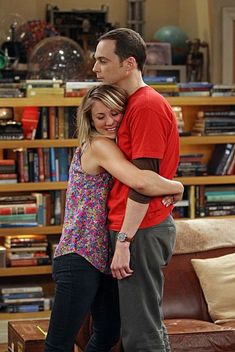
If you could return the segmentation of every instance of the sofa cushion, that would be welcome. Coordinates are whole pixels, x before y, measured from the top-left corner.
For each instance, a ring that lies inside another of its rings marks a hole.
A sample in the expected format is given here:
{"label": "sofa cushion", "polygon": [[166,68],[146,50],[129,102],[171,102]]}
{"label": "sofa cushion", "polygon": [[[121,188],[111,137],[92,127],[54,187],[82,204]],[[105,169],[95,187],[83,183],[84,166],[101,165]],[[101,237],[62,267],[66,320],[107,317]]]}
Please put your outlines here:
{"label": "sofa cushion", "polygon": [[191,319],[170,319],[164,321],[169,335],[171,347],[172,351],[177,352],[223,352],[235,352],[235,329],[225,328],[217,325],[213,323]]}
{"label": "sofa cushion", "polygon": [[206,259],[192,259],[192,264],[195,270],[200,282],[206,301],[208,305],[208,310],[211,317],[213,321],[228,319],[235,319],[235,300],[234,296],[235,288],[235,253],[219,257]]}

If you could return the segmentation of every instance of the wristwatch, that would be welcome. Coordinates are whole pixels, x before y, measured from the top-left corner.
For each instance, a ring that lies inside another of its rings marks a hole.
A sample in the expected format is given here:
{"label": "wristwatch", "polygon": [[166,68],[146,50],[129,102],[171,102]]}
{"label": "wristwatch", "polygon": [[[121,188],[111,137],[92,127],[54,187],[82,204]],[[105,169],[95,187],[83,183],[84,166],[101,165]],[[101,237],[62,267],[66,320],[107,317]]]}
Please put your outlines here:
{"label": "wristwatch", "polygon": [[116,237],[118,241],[123,242],[132,242],[133,238],[129,238],[126,233],[122,232],[118,232]]}

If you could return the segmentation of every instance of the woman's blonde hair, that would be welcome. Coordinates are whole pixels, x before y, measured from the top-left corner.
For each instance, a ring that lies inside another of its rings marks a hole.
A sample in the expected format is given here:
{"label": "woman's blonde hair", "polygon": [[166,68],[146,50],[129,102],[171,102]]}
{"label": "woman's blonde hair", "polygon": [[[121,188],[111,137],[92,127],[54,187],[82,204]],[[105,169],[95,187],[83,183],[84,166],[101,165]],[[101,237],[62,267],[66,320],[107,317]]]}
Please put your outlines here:
{"label": "woman's blonde hair", "polygon": [[94,100],[98,100],[101,102],[107,107],[119,113],[124,113],[127,102],[127,95],[126,91],[119,87],[110,85],[106,85],[104,84],[90,89],[87,93],[78,109],[77,116],[77,131],[78,143],[80,147],[84,142],[90,142],[91,140],[97,133],[96,129],[92,126],[92,118],[91,111]]}

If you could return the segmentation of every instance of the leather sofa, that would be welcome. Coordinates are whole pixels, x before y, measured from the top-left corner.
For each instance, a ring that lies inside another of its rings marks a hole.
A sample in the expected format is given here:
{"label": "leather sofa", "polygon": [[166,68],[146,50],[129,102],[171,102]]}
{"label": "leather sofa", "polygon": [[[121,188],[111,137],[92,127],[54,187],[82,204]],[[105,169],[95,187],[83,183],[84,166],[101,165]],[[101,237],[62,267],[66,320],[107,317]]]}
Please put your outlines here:
{"label": "leather sofa", "polygon": [[[177,230],[177,238],[173,257],[169,265],[164,268],[165,281],[163,307],[165,320],[164,321],[169,334],[172,352],[235,352],[235,318],[219,324],[214,323],[208,312],[208,308],[203,291],[200,285],[199,280],[192,265],[191,259],[200,258],[202,259],[220,257],[231,253],[235,253],[235,219],[196,219],[194,220],[180,220],[176,222]],[[90,335],[92,325],[90,317],[87,318],[77,337],[77,344],[82,351]],[[119,344],[113,348],[113,352],[118,352],[122,351],[119,341]],[[235,289],[234,291],[234,306],[235,304]]]}

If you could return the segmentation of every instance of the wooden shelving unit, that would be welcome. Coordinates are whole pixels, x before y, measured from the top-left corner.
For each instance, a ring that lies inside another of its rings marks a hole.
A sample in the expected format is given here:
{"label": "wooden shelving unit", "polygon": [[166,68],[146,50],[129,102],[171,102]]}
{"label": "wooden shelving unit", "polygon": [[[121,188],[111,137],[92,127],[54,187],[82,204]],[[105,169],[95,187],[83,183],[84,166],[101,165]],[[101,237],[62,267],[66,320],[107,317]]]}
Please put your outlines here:
{"label": "wooden shelving unit", "polygon": [[[166,98],[172,106],[182,106],[186,132],[191,130],[197,111],[206,107],[235,105],[235,101],[234,97],[189,97],[185,98],[177,97]],[[0,281],[12,283],[28,280],[36,282],[45,283],[46,290],[50,292],[48,281],[51,282],[51,265],[44,266],[7,268],[0,268]],[[205,156],[205,160],[208,160],[215,144],[235,143],[235,135],[227,136],[183,136],[180,140],[180,145],[181,153],[191,152],[202,152]],[[79,106],[82,98],[66,98],[46,97],[40,98],[28,98],[4,99],[0,98],[0,107],[12,107],[18,109],[28,106],[48,107],[53,106],[61,107]],[[63,147],[76,147],[77,143],[76,139],[49,139],[45,140],[0,140],[0,149],[34,148]],[[23,183],[0,185],[0,194],[4,194],[7,192],[33,192],[61,190],[65,190],[67,186],[67,182],[41,182],[35,183],[31,182],[29,183]],[[195,202],[194,191],[196,185],[218,185],[235,184],[235,175],[231,176],[212,176],[182,177],[176,178],[190,188],[190,203]],[[0,239],[7,235],[26,234],[34,234],[59,235],[63,226],[49,226],[25,228],[8,228],[0,229]],[[18,313],[14,314],[0,313],[0,320],[35,318],[49,317],[50,312],[29,313]],[[192,206],[190,217],[195,217],[195,210]]]}

